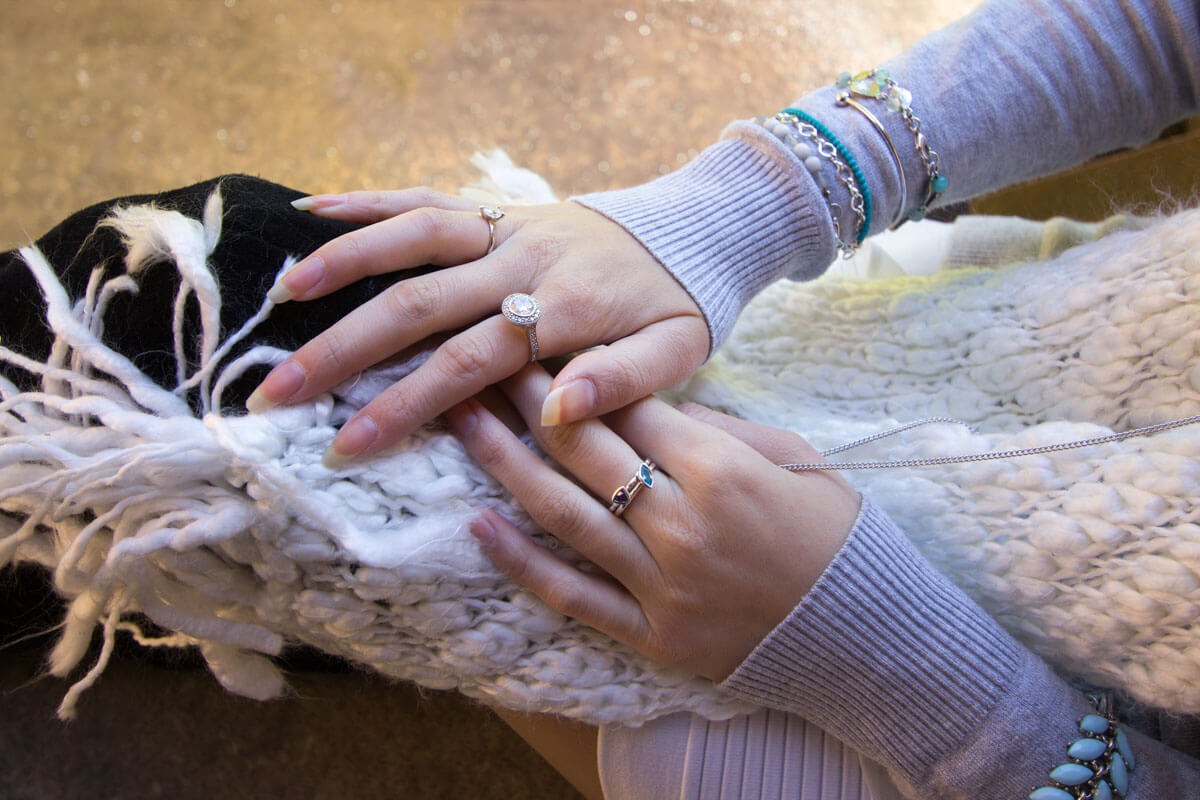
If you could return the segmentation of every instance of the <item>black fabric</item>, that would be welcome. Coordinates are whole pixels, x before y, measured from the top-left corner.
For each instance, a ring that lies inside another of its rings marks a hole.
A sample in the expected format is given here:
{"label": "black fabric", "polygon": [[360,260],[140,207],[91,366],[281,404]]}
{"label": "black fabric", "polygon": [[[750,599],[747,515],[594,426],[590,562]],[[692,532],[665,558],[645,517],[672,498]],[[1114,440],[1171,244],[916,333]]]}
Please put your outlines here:
{"label": "black fabric", "polygon": [[[106,264],[106,279],[122,274],[125,249],[116,230],[96,226],[117,205],[151,204],[199,219],[209,195],[220,184],[224,211],[221,237],[210,259],[222,292],[222,338],[235,331],[258,310],[286,256],[304,257],[322,244],[359,227],[295,210],[289,203],[305,193],[247,175],[229,175],[163,193],[124,197],[90,206],[70,216],[36,242],[73,299],[83,297],[94,266]],[[104,342],[133,361],[144,373],[168,389],[175,385],[172,321],[178,276],[173,266],[155,265],[139,277],[140,292],[116,297],[105,316]],[[24,565],[0,569],[0,647],[48,647],[55,639],[53,632],[65,612],[43,568]],[[282,304],[225,359],[230,361],[255,344],[269,344],[291,351],[397,280],[429,268],[365,279],[318,301]],[[48,357],[54,339],[44,317],[44,301],[40,288],[16,250],[0,255],[0,343],[40,362]],[[285,663],[288,669],[345,670],[341,661],[305,648],[291,649]],[[225,411],[236,413],[266,372],[266,368],[249,371],[224,393]],[[132,647],[121,636],[122,650],[168,665],[199,666],[199,656]],[[22,389],[34,389],[39,382],[35,376],[5,364],[0,371]],[[193,297],[187,330],[194,335],[199,331],[196,304]]]}
{"label": "black fabric", "polygon": [[[72,299],[83,296],[93,267],[106,263],[106,278],[122,274],[125,249],[114,229],[96,226],[117,205],[151,204],[199,219],[209,195],[219,183],[224,203],[222,234],[210,259],[222,291],[222,337],[235,331],[256,312],[287,255],[302,257],[328,241],[359,227],[295,210],[289,203],[305,193],[251,176],[229,175],[163,193],[125,197],[93,205],[72,215],[35,242],[55,269]],[[105,318],[104,342],[129,358],[150,377],[168,389],[174,386],[172,318],[178,279],[175,269],[161,264],[150,268],[139,280],[142,289],[135,295],[123,294],[114,299]],[[397,279],[426,270],[422,269],[365,279],[316,302],[281,304],[226,360],[234,358],[254,344],[269,344],[292,351]],[[41,362],[49,355],[53,338],[44,318],[44,303],[39,286],[15,250],[0,255],[0,298],[4,298],[0,318],[0,342]],[[266,372],[250,371],[223,395],[227,410],[240,406]],[[32,375],[4,366],[4,374],[25,390],[36,384]],[[198,331],[194,297],[190,307],[188,331]]]}

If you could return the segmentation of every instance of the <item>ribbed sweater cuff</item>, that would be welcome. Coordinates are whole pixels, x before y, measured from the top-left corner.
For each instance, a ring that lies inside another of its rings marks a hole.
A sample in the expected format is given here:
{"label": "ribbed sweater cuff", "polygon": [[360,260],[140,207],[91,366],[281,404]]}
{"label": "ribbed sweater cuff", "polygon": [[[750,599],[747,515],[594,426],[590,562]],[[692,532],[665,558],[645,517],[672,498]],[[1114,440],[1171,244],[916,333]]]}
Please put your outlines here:
{"label": "ribbed sweater cuff", "polygon": [[836,256],[834,234],[828,211],[814,183],[794,158],[765,133],[756,142],[744,137],[722,141],[710,147],[682,169],[636,188],[577,196],[572,199],[614,220],[637,238],[691,295],[704,315],[710,329],[710,353],[726,338],[741,310],[757,292],[786,273],[811,278],[821,273]]}
{"label": "ribbed sweater cuff", "polygon": [[930,565],[883,512],[864,500],[862,511],[844,547],[803,601],[752,653],[722,685],[756,703],[797,713],[816,723],[872,759],[919,781],[928,778],[934,766],[978,733],[977,729],[1010,687],[1016,672],[1028,653],[971,600]]}

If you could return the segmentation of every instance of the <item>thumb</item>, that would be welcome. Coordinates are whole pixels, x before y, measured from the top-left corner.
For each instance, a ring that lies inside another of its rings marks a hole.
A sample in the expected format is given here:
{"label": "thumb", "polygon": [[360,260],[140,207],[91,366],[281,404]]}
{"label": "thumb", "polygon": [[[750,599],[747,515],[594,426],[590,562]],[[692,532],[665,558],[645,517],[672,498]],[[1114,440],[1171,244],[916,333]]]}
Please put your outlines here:
{"label": "thumb", "polygon": [[696,403],[687,402],[677,408],[688,416],[717,428],[740,440],[774,463],[814,463],[825,462],[820,453],[801,436],[792,432],[760,424],[730,416]]}
{"label": "thumb", "polygon": [[543,403],[541,421],[542,426],[554,426],[608,413],[624,407],[657,391],[679,384],[698,369],[707,354],[708,332],[704,322],[699,317],[676,317],[654,323],[608,346],[587,351],[576,356],[558,372]]}

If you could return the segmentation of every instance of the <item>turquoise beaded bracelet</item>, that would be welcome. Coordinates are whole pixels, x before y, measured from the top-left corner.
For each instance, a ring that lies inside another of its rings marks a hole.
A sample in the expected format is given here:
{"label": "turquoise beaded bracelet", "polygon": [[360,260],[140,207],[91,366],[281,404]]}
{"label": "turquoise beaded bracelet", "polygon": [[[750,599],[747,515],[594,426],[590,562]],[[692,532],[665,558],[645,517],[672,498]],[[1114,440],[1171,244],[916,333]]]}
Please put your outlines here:
{"label": "turquoise beaded bracelet", "polygon": [[1029,800],[1111,800],[1125,797],[1128,791],[1130,776],[1135,767],[1135,757],[1127,738],[1110,716],[1107,707],[1110,701],[1101,703],[1101,714],[1088,714],[1078,721],[1079,732],[1085,735],[1068,745],[1067,760],[1050,771],[1051,784],[1036,788],[1028,796]]}
{"label": "turquoise beaded bracelet", "polygon": [[828,141],[833,145],[841,159],[851,170],[854,180],[863,198],[863,211],[864,219],[861,224],[855,240],[855,245],[861,245],[869,231],[872,218],[872,198],[864,174],[853,156],[837,138],[825,125],[804,111],[793,108],[787,108],[779,113],[790,115],[811,125],[816,129],[820,136]]}

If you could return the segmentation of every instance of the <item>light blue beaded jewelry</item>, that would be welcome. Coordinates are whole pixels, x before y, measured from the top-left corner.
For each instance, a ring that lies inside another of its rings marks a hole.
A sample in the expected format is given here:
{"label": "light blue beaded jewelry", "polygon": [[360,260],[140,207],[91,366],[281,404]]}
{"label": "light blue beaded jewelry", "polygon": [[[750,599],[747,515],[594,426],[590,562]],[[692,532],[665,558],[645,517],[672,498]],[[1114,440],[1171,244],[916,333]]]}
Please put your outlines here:
{"label": "light blue beaded jewelry", "polygon": [[1077,723],[1081,736],[1067,747],[1067,761],[1053,768],[1048,775],[1052,784],[1035,788],[1028,796],[1030,800],[1111,800],[1125,797],[1128,791],[1130,774],[1134,768],[1134,755],[1127,738],[1111,717],[1111,695],[1106,693],[1097,698],[1101,713],[1084,715]]}
{"label": "light blue beaded jewelry", "polygon": [[907,214],[908,219],[917,220],[924,218],[929,208],[948,187],[948,180],[941,172],[939,155],[930,146],[921,129],[922,123],[911,108],[912,93],[898,84],[886,69],[874,69],[854,75],[844,71],[838,76],[837,85],[848,93],[862,97],[882,101],[890,113],[899,114],[912,134],[917,153],[925,167],[928,179],[927,190],[924,200]]}

